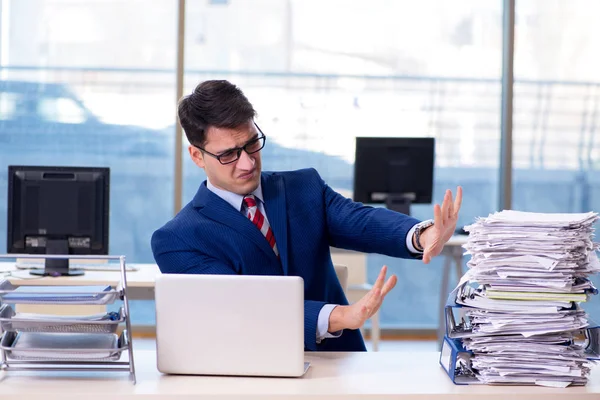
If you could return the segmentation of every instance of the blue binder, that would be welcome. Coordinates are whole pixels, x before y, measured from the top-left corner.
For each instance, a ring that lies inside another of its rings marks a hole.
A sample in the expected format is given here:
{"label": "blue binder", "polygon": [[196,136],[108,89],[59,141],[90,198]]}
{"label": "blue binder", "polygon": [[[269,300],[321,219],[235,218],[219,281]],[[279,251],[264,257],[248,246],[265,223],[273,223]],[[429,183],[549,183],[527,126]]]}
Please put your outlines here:
{"label": "blue binder", "polygon": [[[460,304],[456,303],[456,297],[460,289],[463,285],[452,291],[448,297],[445,309],[446,329],[446,333],[444,337],[440,354],[440,364],[453,382],[458,385],[483,384],[476,377],[475,371],[472,370],[472,366],[471,359],[474,354],[470,351],[465,349],[463,345],[462,338],[480,336],[490,336],[487,334],[473,334],[469,318],[465,315],[464,311],[470,307],[464,307]],[[585,348],[585,355],[590,360],[600,360],[600,325],[589,319],[589,326],[576,332],[576,343]],[[578,307],[575,303],[572,307]]]}
{"label": "blue binder", "polygon": [[459,286],[450,293],[447,299],[445,307],[445,324],[446,330],[445,334],[448,338],[453,339],[470,336],[473,336],[472,329],[469,318],[465,315],[464,310],[470,307],[464,307],[456,302],[456,298],[459,291],[469,283],[465,283]]}
{"label": "blue binder", "polygon": [[446,372],[454,384],[461,385],[478,384],[482,384],[477,378],[471,367],[471,358],[473,353],[465,349],[462,344],[462,340],[450,338],[445,334],[442,346],[439,363]]}
{"label": "blue binder", "polygon": [[[484,384],[477,379],[471,365],[471,358],[474,353],[462,347],[462,339],[453,339],[444,334],[444,340],[442,343],[442,350],[440,353],[440,364],[455,385],[465,385]],[[588,360],[600,360],[600,326],[595,326],[591,328],[580,329],[579,334],[585,348],[585,354]]]}
{"label": "blue binder", "polygon": [[585,340],[584,344],[586,357],[590,360],[600,360],[600,326],[594,322],[590,320],[590,325],[594,325],[583,330],[582,330]]}

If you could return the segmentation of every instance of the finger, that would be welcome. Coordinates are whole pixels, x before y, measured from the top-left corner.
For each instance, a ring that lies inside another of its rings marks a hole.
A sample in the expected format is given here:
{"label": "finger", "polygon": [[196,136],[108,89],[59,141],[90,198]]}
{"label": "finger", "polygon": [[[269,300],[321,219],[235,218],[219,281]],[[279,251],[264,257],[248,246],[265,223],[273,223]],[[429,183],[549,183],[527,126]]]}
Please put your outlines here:
{"label": "finger", "polygon": [[373,289],[372,289],[368,291],[357,303],[364,304],[368,304],[370,300],[373,295]]}
{"label": "finger", "polygon": [[454,204],[454,208],[453,206],[455,216],[459,216],[458,215],[462,202],[462,187],[460,186],[457,187],[457,192]]}
{"label": "finger", "polygon": [[376,287],[371,287],[373,288],[363,296],[359,301],[362,305],[364,305],[368,306],[375,301],[377,301],[373,299],[378,296],[380,292],[380,289]]}
{"label": "finger", "polygon": [[373,288],[376,288],[381,289],[383,286],[387,272],[387,265],[386,267],[385,265],[381,268],[380,273],[375,283],[374,284]]}
{"label": "finger", "polygon": [[450,215],[449,213],[450,203],[452,202],[452,198],[451,191],[447,190],[445,194],[443,203],[442,208],[442,212],[443,222],[445,223],[448,219]]}
{"label": "finger", "polygon": [[367,309],[369,315],[371,315],[373,310],[377,308],[379,303],[381,302],[381,290],[379,289],[373,289],[372,291],[373,293],[368,300],[368,302],[364,303],[364,305]]}
{"label": "finger", "polygon": [[372,294],[368,300],[365,304],[369,309],[373,308],[379,301],[382,293],[382,290],[378,288],[374,288],[371,290]]}
{"label": "finger", "polygon": [[450,219],[454,217],[454,204],[452,194],[452,192],[450,192],[449,202],[448,213],[448,219]]}
{"label": "finger", "polygon": [[369,314],[368,318],[372,318],[373,315],[377,313],[380,308],[382,304],[382,299],[375,307],[370,310],[369,309]]}
{"label": "finger", "polygon": [[386,296],[395,286],[397,283],[397,279],[396,275],[392,275],[387,281],[384,285],[381,292],[382,294],[382,298]]}
{"label": "finger", "polygon": [[434,207],[434,226],[443,227],[442,216],[441,207],[437,203]]}
{"label": "finger", "polygon": [[[381,306],[385,297],[385,296],[382,292],[380,296],[377,303],[373,304],[373,306],[369,311],[369,318],[373,316],[376,312],[377,313]],[[395,283],[396,283],[395,279],[393,280],[392,281],[392,277],[389,278],[391,279],[387,281],[393,283],[392,288]]]}

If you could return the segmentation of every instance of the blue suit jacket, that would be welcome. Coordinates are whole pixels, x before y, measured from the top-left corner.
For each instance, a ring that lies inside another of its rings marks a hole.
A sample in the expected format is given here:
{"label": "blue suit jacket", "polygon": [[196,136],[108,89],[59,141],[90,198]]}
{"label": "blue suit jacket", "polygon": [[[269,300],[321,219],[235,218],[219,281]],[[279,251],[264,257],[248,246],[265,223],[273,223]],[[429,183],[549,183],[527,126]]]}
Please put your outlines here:
{"label": "blue suit jacket", "polygon": [[305,346],[306,350],[333,351],[365,351],[364,342],[358,330],[345,330],[340,338],[323,340],[320,344],[315,343],[318,314],[325,304],[348,304],[335,273],[330,254],[330,246],[370,253],[378,253],[396,257],[411,258],[405,243],[407,233],[418,220],[383,208],[372,208],[352,201],[335,192],[325,183],[313,168],[289,172],[264,172],[261,181],[266,214],[274,233],[280,256],[279,260],[260,231],[238,210],[209,190],[204,181],[193,200],[188,204],[168,223],[153,234],[151,243],[155,260],[163,273],[276,275],[295,275],[304,278],[305,312]]}

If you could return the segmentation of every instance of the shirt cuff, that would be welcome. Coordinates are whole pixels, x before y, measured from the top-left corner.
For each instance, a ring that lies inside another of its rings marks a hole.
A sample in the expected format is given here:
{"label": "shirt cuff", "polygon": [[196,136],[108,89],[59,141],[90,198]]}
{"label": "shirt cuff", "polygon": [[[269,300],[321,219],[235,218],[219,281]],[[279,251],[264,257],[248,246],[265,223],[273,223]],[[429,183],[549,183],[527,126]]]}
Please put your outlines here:
{"label": "shirt cuff", "polygon": [[406,244],[406,246],[409,252],[415,255],[419,255],[423,254],[423,252],[418,250],[414,247],[412,239],[413,237],[418,224],[415,224],[408,232],[405,240]]}
{"label": "shirt cuff", "polygon": [[316,341],[318,345],[323,339],[332,338],[337,338],[341,336],[343,330],[338,331],[333,333],[328,333],[329,319],[330,315],[333,310],[338,305],[332,304],[325,304],[321,309],[318,316],[317,326]]}

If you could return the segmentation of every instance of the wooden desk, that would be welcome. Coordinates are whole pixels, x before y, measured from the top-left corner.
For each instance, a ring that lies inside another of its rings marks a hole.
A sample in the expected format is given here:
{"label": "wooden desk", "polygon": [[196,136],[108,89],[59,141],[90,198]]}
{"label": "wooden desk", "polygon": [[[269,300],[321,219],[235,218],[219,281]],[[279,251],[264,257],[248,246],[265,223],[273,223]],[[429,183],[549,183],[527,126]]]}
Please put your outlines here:
{"label": "wooden desk", "polygon": [[134,386],[128,379],[128,373],[81,373],[1,372],[0,389],[3,399],[27,400],[32,399],[55,400],[82,399],[90,400],[131,399],[269,399],[410,399],[428,400],[443,399],[466,400],[498,399],[523,400],[564,400],[600,399],[600,366],[594,369],[587,386],[562,389],[520,386],[486,386],[482,385],[458,386],[453,384],[438,363],[438,353],[373,352],[369,353],[307,353],[306,360],[311,362],[311,368],[303,378],[210,377],[203,376],[170,376],[160,374],[156,369],[155,351],[146,350],[134,352],[138,383]]}

